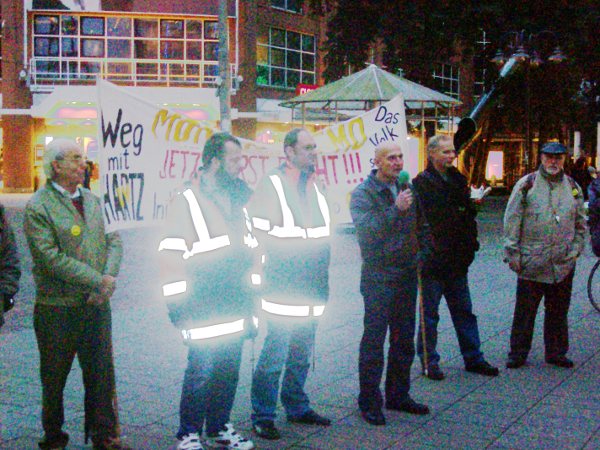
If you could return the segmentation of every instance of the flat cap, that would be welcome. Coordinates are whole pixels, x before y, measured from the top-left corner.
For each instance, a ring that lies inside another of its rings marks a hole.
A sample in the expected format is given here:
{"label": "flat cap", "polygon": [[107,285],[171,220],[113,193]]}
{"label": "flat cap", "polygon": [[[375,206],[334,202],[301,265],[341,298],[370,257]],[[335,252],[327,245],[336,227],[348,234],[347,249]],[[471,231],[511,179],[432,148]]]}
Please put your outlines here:
{"label": "flat cap", "polygon": [[551,143],[546,143],[540,150],[541,153],[554,154],[564,154],[568,153],[566,148],[563,144],[556,142],[549,142]]}

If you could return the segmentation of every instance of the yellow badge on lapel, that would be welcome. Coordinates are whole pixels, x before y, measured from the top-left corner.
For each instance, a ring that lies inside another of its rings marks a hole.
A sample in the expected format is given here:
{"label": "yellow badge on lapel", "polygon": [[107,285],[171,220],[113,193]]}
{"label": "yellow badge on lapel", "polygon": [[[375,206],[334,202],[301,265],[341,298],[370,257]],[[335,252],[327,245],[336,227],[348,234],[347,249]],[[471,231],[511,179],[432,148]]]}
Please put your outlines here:
{"label": "yellow badge on lapel", "polygon": [[76,237],[80,235],[81,234],[81,230],[80,226],[76,225],[73,225],[71,229],[71,234]]}

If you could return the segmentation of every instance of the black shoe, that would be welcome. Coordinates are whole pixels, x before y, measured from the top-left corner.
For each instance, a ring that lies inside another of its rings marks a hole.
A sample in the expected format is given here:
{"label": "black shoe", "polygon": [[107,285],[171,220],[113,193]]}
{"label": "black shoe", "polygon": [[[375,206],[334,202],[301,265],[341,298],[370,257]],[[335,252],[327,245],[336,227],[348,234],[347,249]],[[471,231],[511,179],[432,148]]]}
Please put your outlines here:
{"label": "black shoe", "polygon": [[571,360],[565,356],[559,356],[557,357],[547,358],[546,361],[549,364],[564,368],[573,368],[574,364],[572,360]]}
{"label": "black shoe", "polygon": [[509,356],[506,363],[506,368],[513,369],[519,368],[525,365],[526,359],[521,357]]}
{"label": "black shoe", "polygon": [[288,416],[286,421],[293,423],[312,425],[325,426],[325,427],[331,425],[331,420],[318,414],[312,410],[309,410],[300,416],[294,417]]}
{"label": "black shoe", "polygon": [[408,399],[402,402],[397,403],[391,402],[386,402],[386,409],[391,410],[399,411],[417,415],[426,415],[430,413],[430,411],[427,405],[422,404],[415,402],[410,396]]}
{"label": "black shoe", "polygon": [[256,435],[264,439],[271,440],[278,440],[281,436],[279,432],[275,426],[273,421],[261,421],[252,425],[252,429]]}
{"label": "black shoe", "polygon": [[111,437],[107,437],[100,439],[93,439],[93,450],[132,450],[131,448],[125,445],[121,442],[119,438]]}
{"label": "black shoe", "polygon": [[467,364],[465,367],[466,371],[482,375],[489,376],[498,376],[499,372],[498,368],[492,366],[484,360],[476,363]]}
{"label": "black shoe", "polygon": [[430,364],[427,369],[428,370],[423,369],[423,374],[428,378],[432,380],[443,380],[445,377],[444,373],[443,373],[438,364]]}
{"label": "black shoe", "polygon": [[383,414],[381,410],[377,409],[370,410],[364,410],[366,411],[361,410],[360,412],[363,419],[364,420],[371,425],[382,426],[386,424],[385,416]]}
{"label": "black shoe", "polygon": [[43,450],[47,450],[64,449],[67,445],[69,441],[69,435],[66,433],[61,431],[59,435],[49,437],[45,436],[43,440],[38,443],[39,448]]}

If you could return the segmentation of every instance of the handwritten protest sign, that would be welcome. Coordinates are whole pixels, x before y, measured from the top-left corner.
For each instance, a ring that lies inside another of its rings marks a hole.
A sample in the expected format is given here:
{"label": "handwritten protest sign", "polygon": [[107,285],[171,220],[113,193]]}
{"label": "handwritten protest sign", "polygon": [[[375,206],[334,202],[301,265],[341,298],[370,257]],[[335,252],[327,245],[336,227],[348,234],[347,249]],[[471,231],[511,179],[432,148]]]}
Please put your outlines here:
{"label": "handwritten protest sign", "polygon": [[[195,120],[156,105],[104,80],[98,80],[99,153],[100,187],[106,225],[109,231],[136,227],[158,225],[165,217],[171,195],[184,184],[201,165],[202,150],[207,139],[216,131],[214,124]],[[405,152],[405,169],[416,175],[418,157],[414,149],[408,146],[403,98],[398,96],[390,101],[350,120],[332,125],[314,134],[318,149],[316,172],[324,183],[332,211],[332,217],[337,223],[351,221],[348,208],[350,192],[370,173],[374,147],[380,142],[392,140],[399,142]],[[252,188],[267,172],[283,162],[283,144],[263,144],[240,138],[243,150],[244,164],[241,176]]]}

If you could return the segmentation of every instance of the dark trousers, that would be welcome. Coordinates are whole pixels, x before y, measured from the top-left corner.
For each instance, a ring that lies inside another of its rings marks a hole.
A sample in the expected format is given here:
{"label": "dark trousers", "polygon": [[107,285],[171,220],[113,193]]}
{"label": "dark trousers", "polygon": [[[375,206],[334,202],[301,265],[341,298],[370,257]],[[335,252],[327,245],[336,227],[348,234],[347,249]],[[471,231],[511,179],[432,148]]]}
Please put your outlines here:
{"label": "dark trousers", "polygon": [[544,332],[545,354],[546,359],[566,355],[569,347],[568,336],[568,312],[570,304],[574,271],[561,282],[554,284],[542,283],[518,278],[517,283],[516,302],[511,332],[509,357],[526,359],[531,348],[536,315],[542,297],[544,297],[545,316],[544,321]]}
{"label": "dark trousers", "polygon": [[188,354],[188,363],[184,376],[180,407],[180,426],[177,437],[181,438],[185,435],[192,433],[202,434],[204,424],[206,420],[206,434],[215,435],[224,428],[225,424],[229,422],[231,410],[233,406],[235,395],[237,389],[243,341],[237,338],[233,341],[228,341],[221,343],[203,343],[207,345],[191,345]]}
{"label": "dark trousers", "polygon": [[472,311],[472,304],[467,275],[440,280],[427,275],[422,277],[423,318],[417,337],[417,352],[423,363],[427,360],[427,365],[438,364],[441,359],[436,349],[438,335],[437,330],[439,319],[439,309],[441,298],[445,297],[458,340],[460,348],[465,364],[474,364],[483,360],[483,355],[480,349],[480,340],[476,315]]}
{"label": "dark trousers", "polygon": [[360,410],[381,409],[383,405],[383,400],[380,387],[384,363],[384,346],[387,333],[389,328],[389,344],[385,388],[385,397],[387,402],[401,402],[407,399],[410,386],[410,370],[415,354],[414,343],[417,287],[416,270],[393,275],[384,273],[367,272],[364,268],[361,280],[361,291],[365,302],[364,330],[359,352],[359,374],[360,390],[358,402]]}
{"label": "dark trousers", "polygon": [[36,305],[34,309],[34,325],[40,357],[40,371],[42,387],[42,424],[47,439],[53,439],[60,435],[64,420],[63,391],[76,354],[82,371],[85,394],[85,415],[86,439],[90,433],[94,441],[116,436],[116,415],[113,405],[114,381],[114,368],[112,358],[111,327],[111,312],[109,303],[98,306],[88,305],[76,307],[67,307],[43,305]]}

